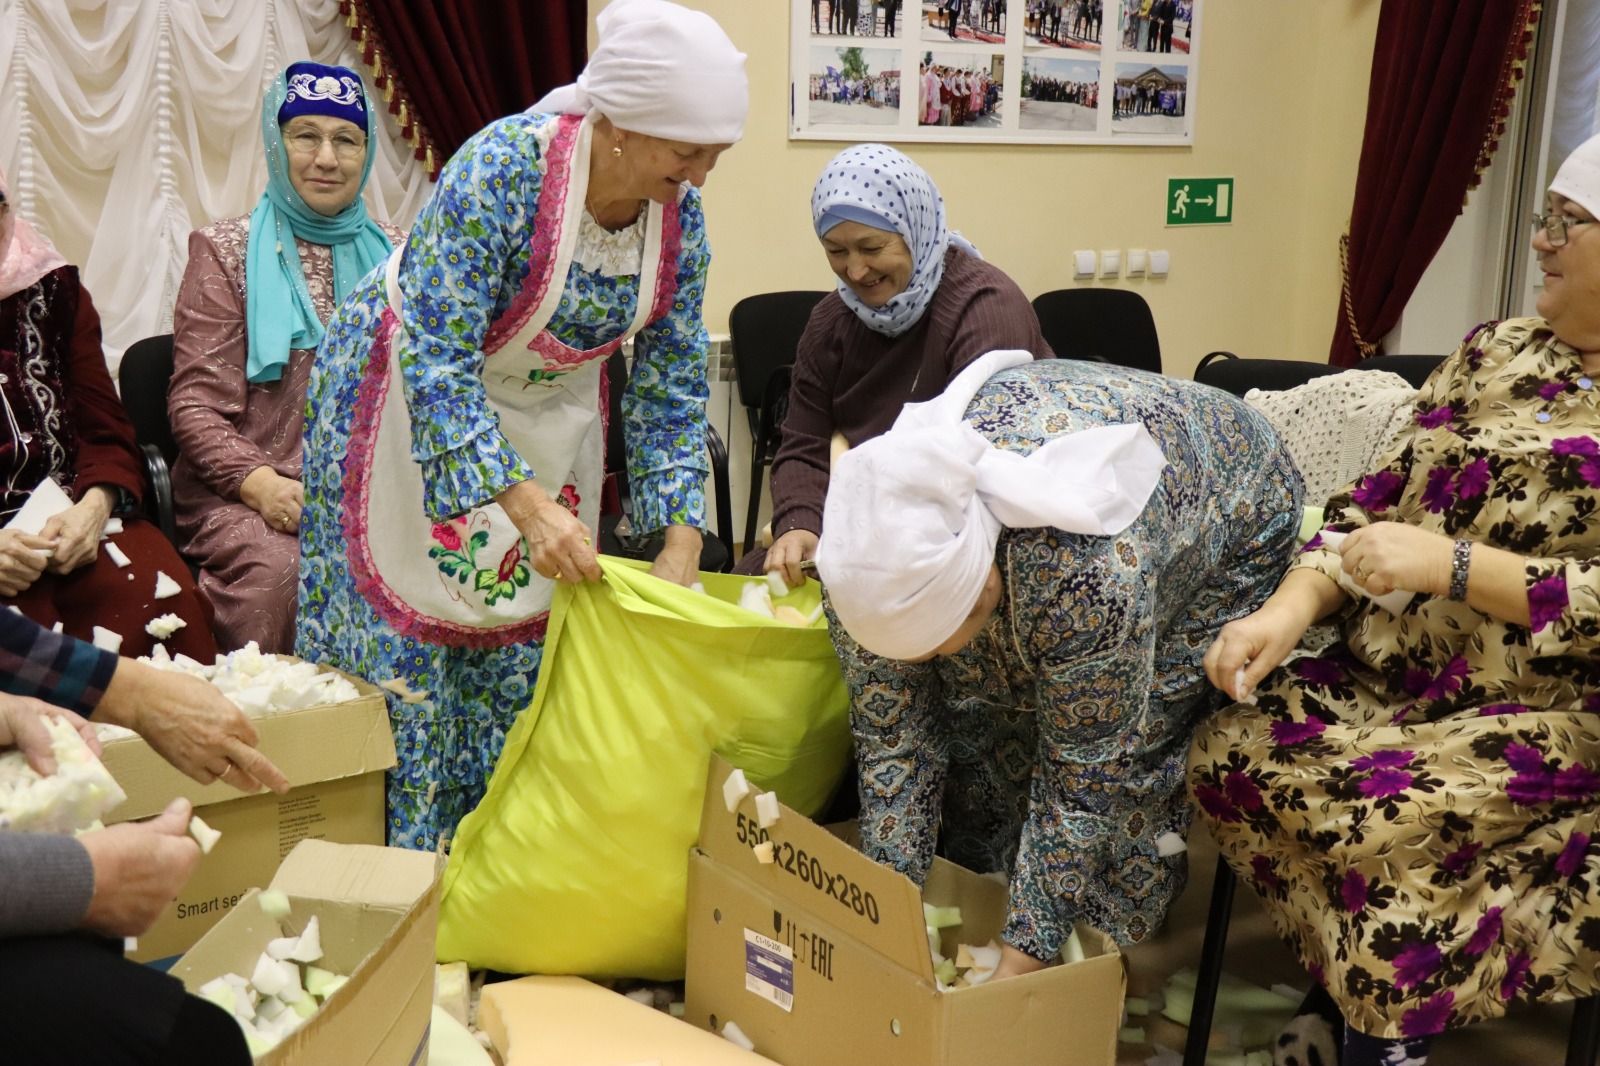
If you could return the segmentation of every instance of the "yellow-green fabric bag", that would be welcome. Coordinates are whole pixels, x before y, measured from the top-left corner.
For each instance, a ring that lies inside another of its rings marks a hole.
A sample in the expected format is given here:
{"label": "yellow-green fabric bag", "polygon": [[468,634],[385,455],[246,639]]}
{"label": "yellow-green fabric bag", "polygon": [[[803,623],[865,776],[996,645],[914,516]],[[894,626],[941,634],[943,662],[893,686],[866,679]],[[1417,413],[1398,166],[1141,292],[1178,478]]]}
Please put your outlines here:
{"label": "yellow-green fabric bag", "polygon": [[[809,815],[822,809],[846,768],[850,745],[847,692],[824,620],[800,628],[765,618],[737,606],[741,589],[755,578],[702,573],[706,595],[651,577],[643,565],[602,556],[603,582],[560,586],[553,603],[542,665],[531,705],[515,721],[481,804],[460,823],[445,872],[437,944],[438,959],[511,972],[677,980],[684,973],[687,855],[696,838],[710,754],[714,751],[745,771],[753,786],[776,791],[784,803]],[[809,616],[820,601],[820,586],[812,582],[778,600]]]}

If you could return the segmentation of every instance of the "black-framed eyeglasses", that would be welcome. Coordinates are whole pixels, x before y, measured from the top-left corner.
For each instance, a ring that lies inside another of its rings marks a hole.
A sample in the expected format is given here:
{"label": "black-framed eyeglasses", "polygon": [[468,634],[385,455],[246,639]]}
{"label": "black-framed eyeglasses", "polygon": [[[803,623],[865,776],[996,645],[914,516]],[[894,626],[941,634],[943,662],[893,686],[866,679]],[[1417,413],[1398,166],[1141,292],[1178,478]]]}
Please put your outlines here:
{"label": "black-framed eyeglasses", "polygon": [[1552,212],[1542,214],[1534,211],[1532,218],[1534,229],[1543,229],[1551,246],[1558,248],[1568,244],[1568,230],[1575,226],[1593,224],[1596,220],[1575,218]]}
{"label": "black-framed eyeglasses", "polygon": [[347,161],[360,158],[367,148],[365,140],[344,132],[337,132],[330,136],[313,129],[300,128],[283,132],[283,141],[290,151],[302,156],[312,156],[319,152],[324,141],[331,144],[337,157]]}

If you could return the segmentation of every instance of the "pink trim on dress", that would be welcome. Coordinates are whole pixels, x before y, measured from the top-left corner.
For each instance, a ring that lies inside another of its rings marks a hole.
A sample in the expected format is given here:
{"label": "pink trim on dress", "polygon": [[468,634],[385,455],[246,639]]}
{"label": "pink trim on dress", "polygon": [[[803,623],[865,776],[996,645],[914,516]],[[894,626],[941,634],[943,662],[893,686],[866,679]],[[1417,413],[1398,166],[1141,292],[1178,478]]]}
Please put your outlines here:
{"label": "pink trim on dress", "polygon": [[678,202],[665,206],[663,217],[662,243],[654,304],[647,324],[656,321],[670,313],[677,292],[677,260],[681,251],[681,222]]}
{"label": "pink trim on dress", "polygon": [[493,627],[468,626],[432,618],[411,607],[384,581],[372,558],[366,517],[380,417],[390,383],[389,367],[397,319],[391,308],[385,308],[358,390],[343,483],[340,522],[348,544],[351,572],[357,590],[391,628],[401,635],[440,645],[484,649],[526,642],[543,642],[548,624],[548,609],[522,622]]}
{"label": "pink trim on dress", "polygon": [[488,329],[482,347],[486,355],[494,353],[522,328],[537,308],[550,284],[565,213],[567,186],[572,163],[572,156],[582,118],[578,116],[562,116],[548,151],[548,164],[535,212],[528,274],[516,296],[506,310]]}

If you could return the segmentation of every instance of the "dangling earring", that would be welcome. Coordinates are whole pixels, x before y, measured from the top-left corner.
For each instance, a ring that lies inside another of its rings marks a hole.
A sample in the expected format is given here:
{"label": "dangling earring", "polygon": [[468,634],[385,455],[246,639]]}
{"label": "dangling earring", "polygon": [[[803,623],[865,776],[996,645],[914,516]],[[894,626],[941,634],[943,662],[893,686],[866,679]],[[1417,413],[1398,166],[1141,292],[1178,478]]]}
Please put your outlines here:
{"label": "dangling earring", "polygon": [[612,148],[612,156],[620,158],[623,154],[622,145],[618,144]]}

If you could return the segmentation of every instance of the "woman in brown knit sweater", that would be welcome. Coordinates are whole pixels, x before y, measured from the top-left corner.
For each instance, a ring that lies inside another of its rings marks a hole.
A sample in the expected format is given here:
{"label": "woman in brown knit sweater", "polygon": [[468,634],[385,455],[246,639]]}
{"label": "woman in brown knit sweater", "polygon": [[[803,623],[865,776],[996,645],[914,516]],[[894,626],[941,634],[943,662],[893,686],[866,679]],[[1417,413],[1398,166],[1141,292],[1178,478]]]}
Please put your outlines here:
{"label": "woman in brown knit sweater", "polygon": [[772,471],[774,543],[763,558],[746,559],[740,570],[781,571],[790,584],[801,583],[800,563],[813,557],[820,533],[829,469],[830,442],[837,433],[853,446],[887,431],[904,404],[932,398],[970,361],[994,349],[1022,349],[1041,359],[1052,355],[1030,303],[1010,277],[982,259],[971,244],[946,228],[943,201],[930,175],[903,154],[881,143],[848,147],[827,164],[812,193],[812,221],[839,284],[815,309],[799,345],[781,444]]}

